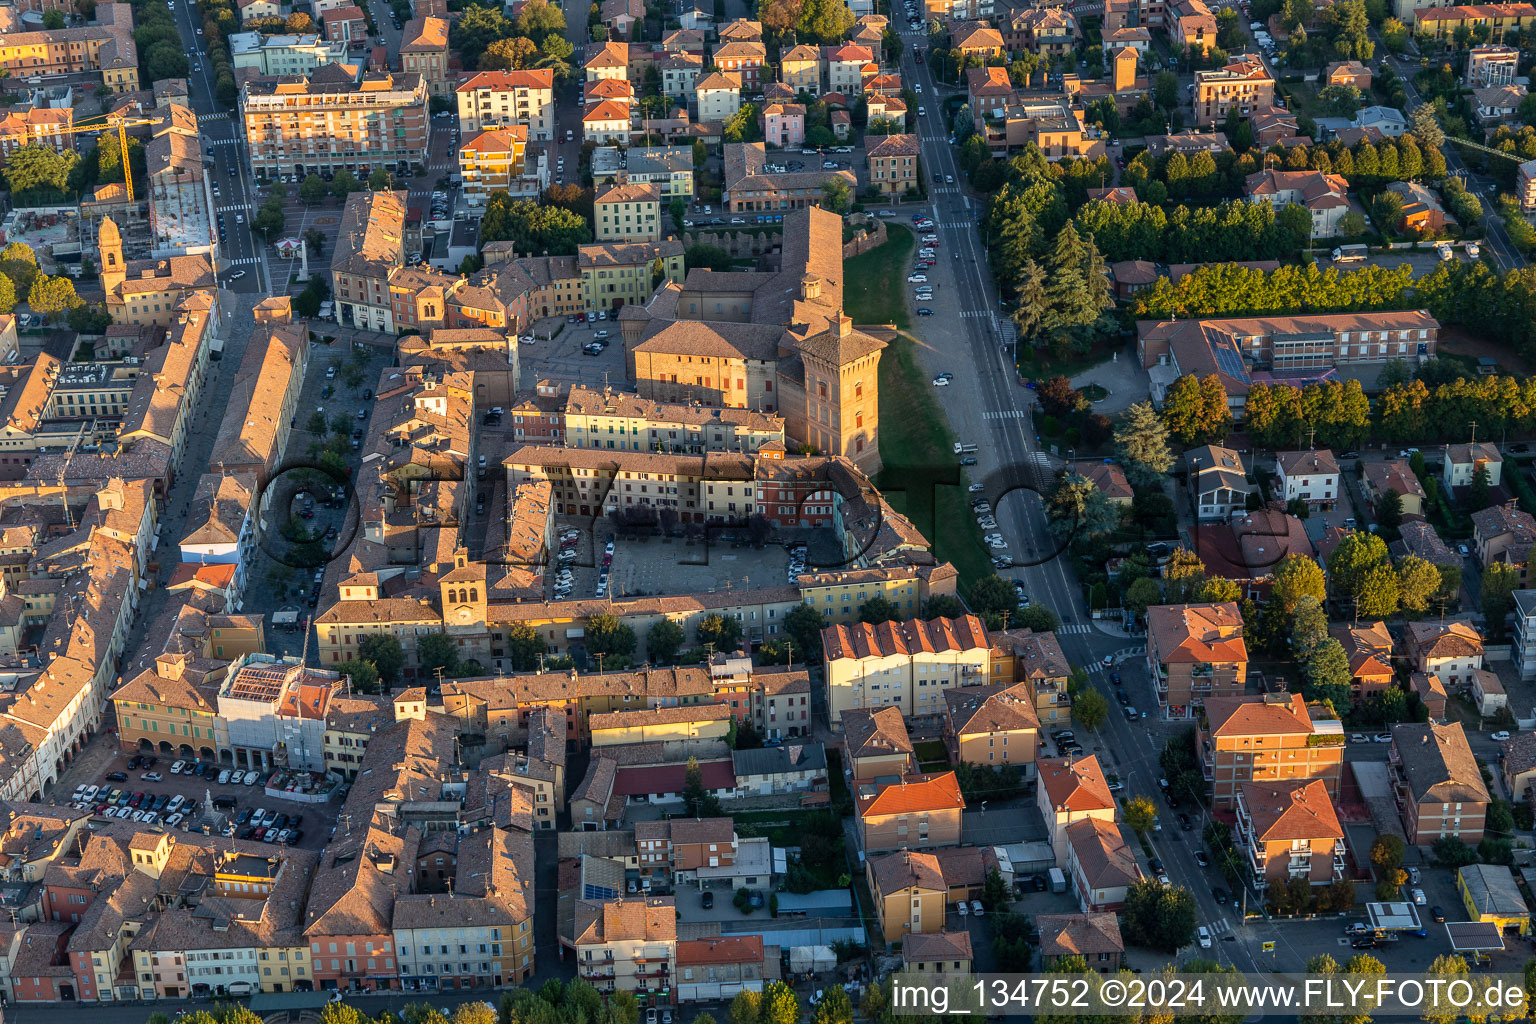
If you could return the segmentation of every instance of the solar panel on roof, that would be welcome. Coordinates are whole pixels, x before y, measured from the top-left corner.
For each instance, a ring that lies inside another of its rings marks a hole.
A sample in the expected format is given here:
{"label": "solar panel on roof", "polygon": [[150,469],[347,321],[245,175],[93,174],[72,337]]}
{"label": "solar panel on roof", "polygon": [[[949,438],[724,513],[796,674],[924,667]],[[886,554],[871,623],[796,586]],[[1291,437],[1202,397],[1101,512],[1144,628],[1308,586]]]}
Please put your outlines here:
{"label": "solar panel on roof", "polygon": [[614,898],[620,894],[613,888],[584,882],[583,889],[583,899],[590,900],[604,900]]}
{"label": "solar panel on roof", "polygon": [[1212,351],[1217,363],[1218,370],[1227,375],[1242,380],[1247,380],[1248,376],[1246,366],[1242,357],[1230,340],[1222,339],[1212,344]]}

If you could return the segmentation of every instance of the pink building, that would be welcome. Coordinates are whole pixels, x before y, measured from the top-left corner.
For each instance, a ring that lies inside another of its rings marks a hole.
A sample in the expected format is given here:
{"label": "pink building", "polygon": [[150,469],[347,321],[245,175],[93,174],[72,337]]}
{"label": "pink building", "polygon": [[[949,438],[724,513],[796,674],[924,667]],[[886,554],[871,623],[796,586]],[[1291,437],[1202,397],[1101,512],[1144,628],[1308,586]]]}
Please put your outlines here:
{"label": "pink building", "polygon": [[759,116],[765,142],[783,147],[800,146],[804,139],[806,109],[804,105],[795,103],[780,103],[776,102],[765,105]]}

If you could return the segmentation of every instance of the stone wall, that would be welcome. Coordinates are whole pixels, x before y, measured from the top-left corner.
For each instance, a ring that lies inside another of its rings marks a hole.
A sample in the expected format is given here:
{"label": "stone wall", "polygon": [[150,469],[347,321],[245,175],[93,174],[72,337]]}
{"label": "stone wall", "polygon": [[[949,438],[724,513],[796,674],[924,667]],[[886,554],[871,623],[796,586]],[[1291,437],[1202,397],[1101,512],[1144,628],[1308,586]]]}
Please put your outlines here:
{"label": "stone wall", "polygon": [[861,226],[863,231],[843,246],[844,259],[852,258],[879,246],[888,240],[887,224],[882,220],[869,217],[864,224],[852,224],[857,231]]}
{"label": "stone wall", "polygon": [[683,237],[685,246],[702,245],[718,248],[727,252],[735,259],[745,260],[754,259],[779,249],[783,240],[780,232],[709,232],[686,232]]}

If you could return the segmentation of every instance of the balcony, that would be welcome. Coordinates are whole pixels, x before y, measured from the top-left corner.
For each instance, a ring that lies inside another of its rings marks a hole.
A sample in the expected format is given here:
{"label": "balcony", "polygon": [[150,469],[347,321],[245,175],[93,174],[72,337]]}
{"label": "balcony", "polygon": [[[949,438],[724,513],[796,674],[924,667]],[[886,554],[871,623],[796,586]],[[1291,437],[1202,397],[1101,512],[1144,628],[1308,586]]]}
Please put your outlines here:
{"label": "balcony", "polygon": [[1312,867],[1310,855],[1301,857],[1292,856],[1287,865],[1287,874],[1293,878],[1311,876]]}

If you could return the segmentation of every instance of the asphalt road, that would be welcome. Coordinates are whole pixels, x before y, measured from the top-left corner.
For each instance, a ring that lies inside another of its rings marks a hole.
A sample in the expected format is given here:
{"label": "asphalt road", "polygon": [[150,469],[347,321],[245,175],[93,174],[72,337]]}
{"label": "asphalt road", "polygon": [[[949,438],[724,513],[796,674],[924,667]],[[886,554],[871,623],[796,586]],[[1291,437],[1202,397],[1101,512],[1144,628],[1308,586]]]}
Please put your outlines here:
{"label": "asphalt road", "polygon": [[[182,35],[185,49],[198,53],[193,65],[203,70],[189,73],[190,96],[207,157],[216,165],[210,172],[219,183],[222,195],[216,201],[215,220],[225,228],[225,236],[220,246],[220,259],[216,267],[220,281],[232,290],[250,293],[271,294],[271,277],[265,262],[265,253],[250,231],[254,192],[243,135],[237,126],[238,111],[224,111],[214,99],[214,84],[203,36],[196,34],[200,23],[191,4],[172,7],[173,16]],[[238,280],[231,281],[229,271],[243,270],[247,273]],[[236,222],[237,215],[244,217],[244,223]]]}

